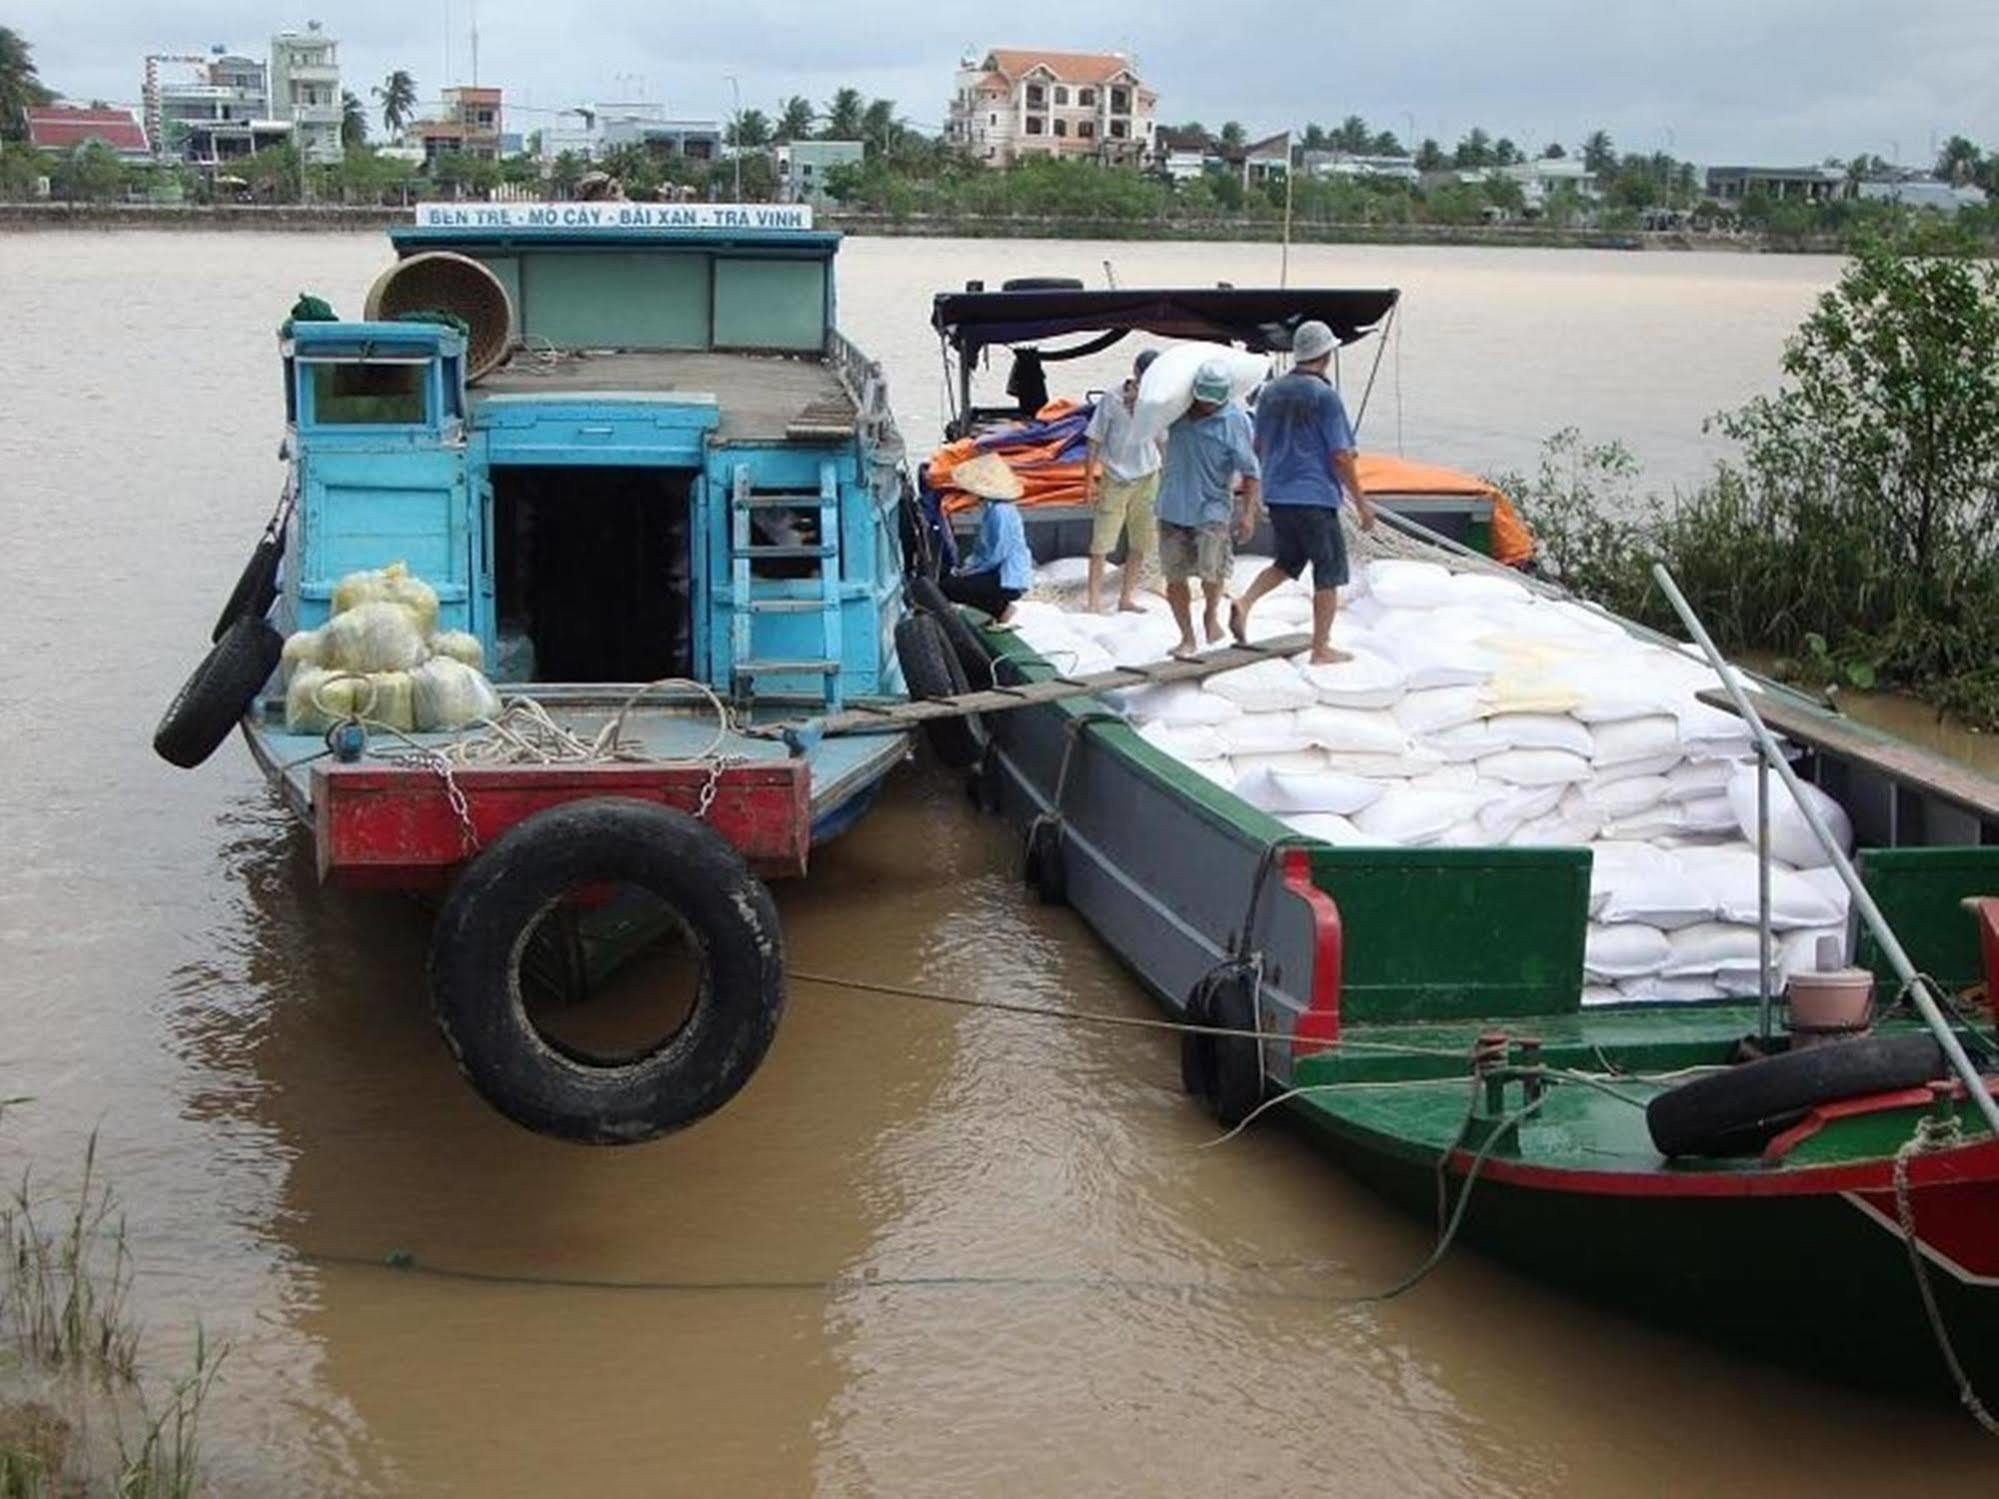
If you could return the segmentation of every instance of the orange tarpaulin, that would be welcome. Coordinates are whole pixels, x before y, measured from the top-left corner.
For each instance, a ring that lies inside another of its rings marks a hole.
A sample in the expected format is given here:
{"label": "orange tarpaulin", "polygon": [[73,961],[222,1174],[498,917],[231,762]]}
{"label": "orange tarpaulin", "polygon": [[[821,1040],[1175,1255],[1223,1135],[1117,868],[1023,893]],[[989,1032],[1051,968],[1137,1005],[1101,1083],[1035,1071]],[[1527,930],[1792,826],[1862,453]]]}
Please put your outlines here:
{"label": "orange tarpaulin", "polygon": [[[988,434],[984,440],[964,439],[938,448],[928,461],[928,485],[940,493],[947,514],[977,502],[951,487],[950,476],[956,465],[986,451],[1001,457],[1023,482],[1022,506],[1082,504],[1086,466],[1080,459],[1061,460],[1064,449],[1074,449],[1075,438],[1065,437],[1039,443],[1008,443],[998,434]],[[1385,454],[1361,453],[1357,460],[1362,488],[1373,495],[1457,495],[1488,498],[1491,502],[1490,543],[1493,559],[1507,565],[1518,565],[1530,559],[1535,551],[1531,533],[1506,495],[1486,480],[1462,471]],[[1055,400],[1037,412],[1037,422],[1059,422],[1083,409],[1070,400]]]}

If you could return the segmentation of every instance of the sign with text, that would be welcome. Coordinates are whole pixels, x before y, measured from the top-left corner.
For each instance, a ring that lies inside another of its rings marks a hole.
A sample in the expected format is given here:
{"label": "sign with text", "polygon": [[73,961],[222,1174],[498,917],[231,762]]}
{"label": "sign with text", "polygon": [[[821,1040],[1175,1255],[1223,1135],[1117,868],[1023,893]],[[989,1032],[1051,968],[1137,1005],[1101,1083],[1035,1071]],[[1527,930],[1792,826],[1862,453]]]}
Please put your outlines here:
{"label": "sign with text", "polygon": [[803,204],[650,203],[615,200],[581,202],[426,203],[415,206],[415,225],[425,228],[482,229],[556,228],[590,230],[724,230],[801,231],[813,228],[812,206]]}

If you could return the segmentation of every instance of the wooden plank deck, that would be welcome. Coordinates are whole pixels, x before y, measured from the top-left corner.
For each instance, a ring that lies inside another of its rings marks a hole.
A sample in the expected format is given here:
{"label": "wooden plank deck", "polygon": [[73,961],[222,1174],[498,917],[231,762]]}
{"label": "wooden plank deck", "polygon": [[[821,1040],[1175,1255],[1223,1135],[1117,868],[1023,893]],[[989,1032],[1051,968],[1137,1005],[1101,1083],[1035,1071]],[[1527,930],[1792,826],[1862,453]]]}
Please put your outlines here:
{"label": "wooden plank deck", "polygon": [[[1766,694],[1755,699],[1757,711],[1773,731],[1809,746],[1855,761],[1915,790],[1952,802],[1980,818],[1999,821],[1999,781],[1853,719]],[[1715,689],[1699,693],[1700,701],[1733,713],[1734,709],[1725,691]]]}
{"label": "wooden plank deck", "polygon": [[[1001,686],[945,697],[856,707],[815,720],[814,727],[825,736],[877,732],[903,728],[930,720],[994,713],[1122,688],[1193,681],[1270,660],[1286,658],[1311,648],[1310,635],[1297,633],[1246,646],[1232,646],[1186,660],[1171,658],[1135,667],[1119,668],[1078,677],[1057,676],[1017,686]],[[800,723],[746,725],[742,733],[777,738]]]}

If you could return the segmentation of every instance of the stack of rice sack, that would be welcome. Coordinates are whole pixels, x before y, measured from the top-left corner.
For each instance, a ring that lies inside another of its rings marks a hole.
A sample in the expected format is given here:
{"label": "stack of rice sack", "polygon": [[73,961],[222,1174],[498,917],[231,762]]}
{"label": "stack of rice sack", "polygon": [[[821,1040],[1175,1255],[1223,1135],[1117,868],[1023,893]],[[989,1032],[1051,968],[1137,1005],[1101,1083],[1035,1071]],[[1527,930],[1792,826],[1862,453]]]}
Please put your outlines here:
{"label": "stack of rice sack", "polygon": [[[1274,660],[1191,684],[1135,689],[1114,696],[1145,739],[1300,832],[1338,846],[1591,846],[1593,850],[1586,1002],[1699,999],[1756,993],[1758,974],[1755,750],[1746,724],[1695,699],[1719,679],[1688,651],[1638,640],[1611,619],[1572,601],[1543,598],[1508,576],[1395,558],[1362,566],[1344,597],[1333,641],[1354,658],[1331,668]],[[1847,894],[1779,780],[1772,776],[1774,968],[1780,974],[1842,964],[1847,956]],[[1016,606],[1021,637],[1067,672],[1078,674],[1161,659],[1178,639],[1162,598],[1143,596],[1144,613],[1095,616],[1064,607],[1081,567],[1068,560],[1041,569],[1034,594]],[[1308,627],[1310,593],[1292,583],[1259,604],[1253,627],[1259,638]],[[1850,849],[1851,824],[1832,800],[1806,788]],[[1239,558],[1234,585],[1239,592],[1267,559]]]}
{"label": "stack of rice sack", "polygon": [[381,569],[350,573],[335,587],[329,621],[320,629],[293,633],[285,642],[280,670],[286,683],[286,722],[288,733],[320,733],[351,716],[406,732],[454,730],[491,718],[499,711],[499,697],[484,674],[481,643],[469,633],[437,630],[439,610],[436,592],[399,562]]}

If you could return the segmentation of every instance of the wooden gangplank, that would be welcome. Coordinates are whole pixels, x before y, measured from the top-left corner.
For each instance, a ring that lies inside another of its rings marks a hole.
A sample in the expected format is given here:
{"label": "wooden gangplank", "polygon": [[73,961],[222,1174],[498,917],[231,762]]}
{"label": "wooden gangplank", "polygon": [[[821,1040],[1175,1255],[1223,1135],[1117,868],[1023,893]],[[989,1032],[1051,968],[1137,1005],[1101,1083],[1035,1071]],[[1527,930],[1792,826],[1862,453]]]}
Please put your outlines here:
{"label": "wooden gangplank", "polygon": [[[1772,730],[1811,747],[1851,760],[1911,788],[1955,804],[1984,820],[1999,821],[1999,780],[1847,717],[1766,693],[1753,699],[1758,713]],[[1699,693],[1700,701],[1731,712],[1735,710],[1725,691],[1714,689]]]}
{"label": "wooden gangplank", "polygon": [[811,720],[746,726],[743,733],[764,737],[781,737],[807,725],[823,736],[873,732],[889,732],[934,720],[1005,711],[1124,688],[1194,681],[1274,659],[1283,659],[1309,649],[1312,641],[1307,633],[1296,633],[1245,646],[1235,645],[1188,659],[1170,658],[1135,667],[1120,668],[1074,677],[1060,675],[1015,686],[999,686],[944,697],[882,704],[857,703],[844,710]]}

